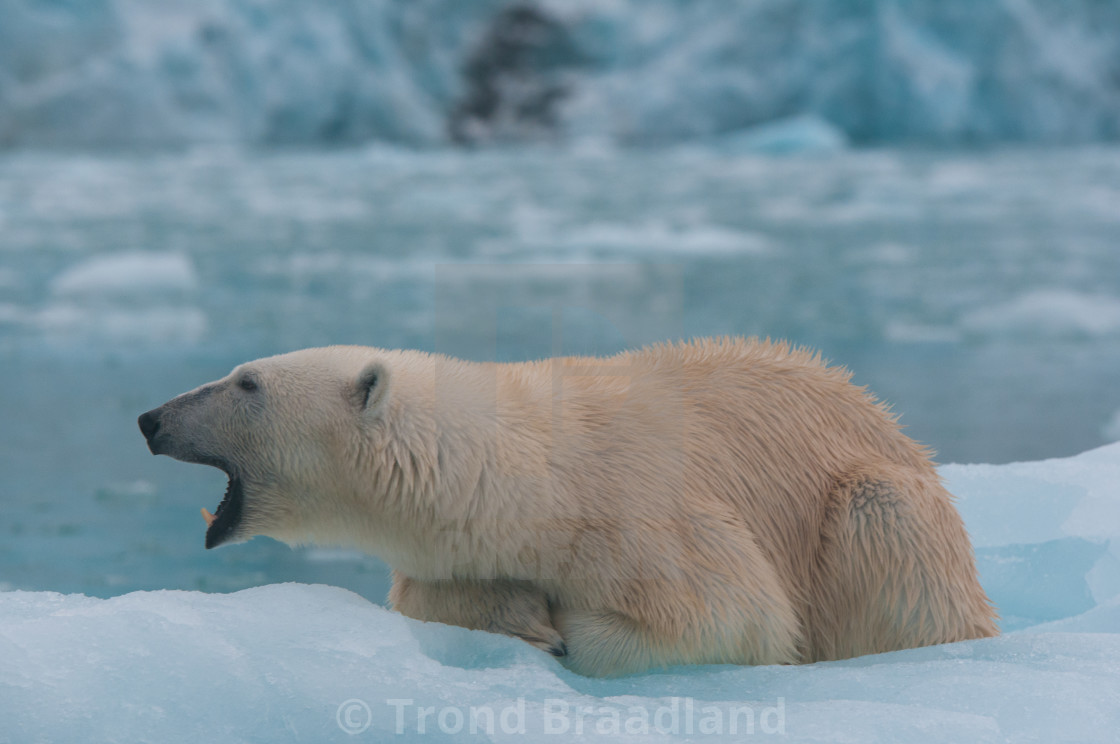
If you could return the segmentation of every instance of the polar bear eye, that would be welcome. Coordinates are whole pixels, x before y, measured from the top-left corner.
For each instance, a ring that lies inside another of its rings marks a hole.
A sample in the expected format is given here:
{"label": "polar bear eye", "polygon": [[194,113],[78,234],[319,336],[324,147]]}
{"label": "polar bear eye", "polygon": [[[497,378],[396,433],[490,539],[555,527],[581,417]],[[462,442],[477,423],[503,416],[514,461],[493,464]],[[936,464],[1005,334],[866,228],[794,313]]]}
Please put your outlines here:
{"label": "polar bear eye", "polygon": [[240,389],[247,392],[252,392],[257,390],[259,386],[255,379],[246,375],[240,379],[237,384]]}

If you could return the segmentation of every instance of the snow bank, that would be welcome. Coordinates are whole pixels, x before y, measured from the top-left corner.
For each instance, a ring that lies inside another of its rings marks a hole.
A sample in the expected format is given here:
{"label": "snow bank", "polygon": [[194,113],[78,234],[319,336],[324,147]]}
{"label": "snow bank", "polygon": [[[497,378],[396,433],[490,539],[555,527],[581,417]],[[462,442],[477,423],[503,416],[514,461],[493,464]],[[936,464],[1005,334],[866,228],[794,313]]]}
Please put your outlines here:
{"label": "snow bank", "polygon": [[[577,139],[658,142],[713,136],[799,115],[811,115],[858,141],[1088,141],[1120,137],[1120,106],[1113,79],[1120,63],[1120,6],[1095,0],[876,0],[824,3],[813,0],[756,0],[738,3],[697,3],[685,0],[530,0],[558,41],[517,69],[506,86],[478,78],[480,60],[501,58],[502,50],[480,55],[481,39],[495,39],[504,0],[382,0],[95,0],[61,3],[56,0],[0,0],[0,143],[95,145],[131,143],[360,141],[374,138],[413,143],[445,142],[474,85],[487,93],[521,87],[547,92],[539,122]],[[837,138],[812,133],[811,140],[833,145]]]}
{"label": "snow bank", "polygon": [[567,673],[556,660],[512,639],[406,619],[342,589],[316,585],[270,585],[226,595],[175,591],[134,593],[105,600],[43,592],[0,592],[0,741],[380,741],[391,740],[564,741],[587,736],[597,740],[716,741],[776,738],[798,741],[1080,741],[1112,741],[1120,715],[1120,494],[1120,447],[1118,443],[1070,459],[1000,466],[955,465],[942,468],[975,540],[985,585],[1017,630],[996,638],[799,667],[686,667],[617,680],[591,680]]}

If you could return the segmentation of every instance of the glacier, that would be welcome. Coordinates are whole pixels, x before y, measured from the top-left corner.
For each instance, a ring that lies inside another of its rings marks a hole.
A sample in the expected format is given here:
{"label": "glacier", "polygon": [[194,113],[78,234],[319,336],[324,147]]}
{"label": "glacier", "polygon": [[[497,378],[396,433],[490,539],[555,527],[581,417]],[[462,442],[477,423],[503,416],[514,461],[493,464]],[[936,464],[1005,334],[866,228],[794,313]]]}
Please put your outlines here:
{"label": "glacier", "polygon": [[[0,0],[0,145],[54,147],[166,146],[193,143],[298,144],[388,141],[419,146],[522,137],[644,145],[728,136],[773,122],[809,116],[858,143],[950,143],[1115,141],[1120,135],[1120,5],[1092,0],[764,0],[728,3],[665,0],[538,0],[534,2],[422,0]],[[527,29],[509,23],[518,10],[541,21]]]}
{"label": "glacier", "polygon": [[1066,459],[999,465],[945,465],[940,470],[972,534],[984,586],[1004,614],[1001,637],[802,666],[676,668],[613,680],[586,679],[566,671],[551,657],[513,639],[403,618],[345,589],[321,585],[271,584],[223,595],[184,591],[141,591],[105,599],[37,591],[0,591],[0,741],[426,741],[567,741],[582,738],[604,741],[741,741],[754,738],[814,742],[942,742],[1113,742],[1120,715],[1120,461],[1119,442]]}

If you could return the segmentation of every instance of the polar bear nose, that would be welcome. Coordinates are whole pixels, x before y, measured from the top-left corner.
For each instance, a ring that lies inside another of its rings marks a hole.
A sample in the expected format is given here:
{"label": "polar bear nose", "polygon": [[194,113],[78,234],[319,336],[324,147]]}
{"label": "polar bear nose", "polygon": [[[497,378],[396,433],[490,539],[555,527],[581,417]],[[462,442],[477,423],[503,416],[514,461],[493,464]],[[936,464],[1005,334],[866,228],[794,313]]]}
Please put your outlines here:
{"label": "polar bear nose", "polygon": [[140,430],[149,444],[158,431],[160,427],[159,409],[146,412],[140,415],[138,419],[138,423]]}

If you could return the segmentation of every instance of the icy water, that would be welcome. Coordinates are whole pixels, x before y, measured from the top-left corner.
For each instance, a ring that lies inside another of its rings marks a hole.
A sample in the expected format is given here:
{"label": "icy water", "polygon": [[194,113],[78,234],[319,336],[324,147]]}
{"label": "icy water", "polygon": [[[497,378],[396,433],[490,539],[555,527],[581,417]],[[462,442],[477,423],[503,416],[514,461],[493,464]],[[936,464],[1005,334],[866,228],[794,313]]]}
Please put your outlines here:
{"label": "icy water", "polygon": [[374,150],[261,154],[215,150],[146,155],[9,154],[0,158],[0,495],[0,586],[112,595],[135,589],[177,588],[227,591],[270,581],[325,581],[383,600],[386,570],[379,562],[331,550],[294,551],[268,540],[205,552],[199,506],[214,509],[226,481],[219,472],[149,456],[134,422],[138,414],[253,357],[309,346],[342,343],[416,347],[477,359],[517,360],[561,353],[609,353],[642,343],[694,335],[735,334],[781,337],[814,346],[894,405],[912,436],[936,448],[944,462],[1004,462],[1070,455],[1120,435],[1120,149],[946,153],[860,152],[804,159],[737,158],[699,150],[450,153]]}

